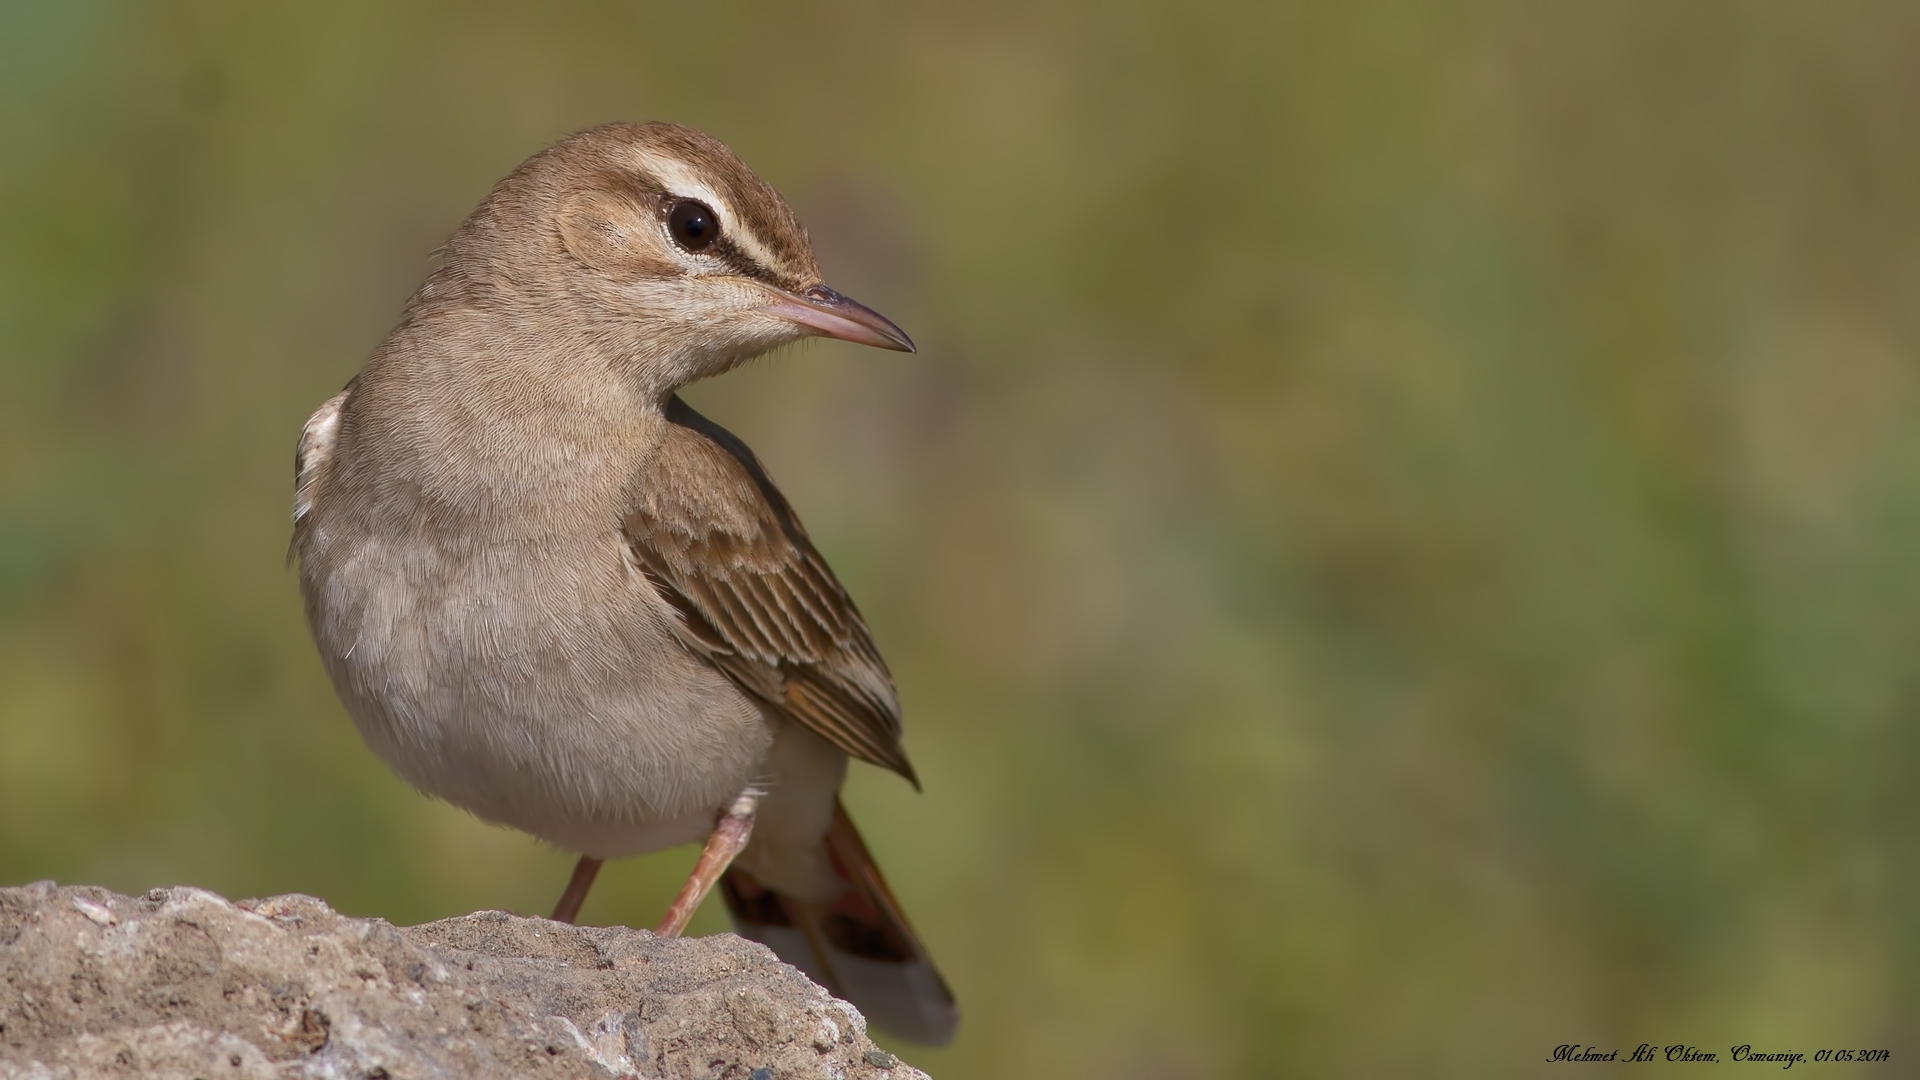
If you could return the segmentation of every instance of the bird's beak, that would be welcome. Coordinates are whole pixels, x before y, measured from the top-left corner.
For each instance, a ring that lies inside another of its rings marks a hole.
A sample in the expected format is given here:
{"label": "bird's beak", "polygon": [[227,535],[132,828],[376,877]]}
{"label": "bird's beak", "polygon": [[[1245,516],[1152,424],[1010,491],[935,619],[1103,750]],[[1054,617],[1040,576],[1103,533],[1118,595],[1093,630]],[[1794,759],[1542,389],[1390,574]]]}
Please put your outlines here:
{"label": "bird's beak", "polygon": [[773,300],[761,310],[799,326],[811,334],[897,351],[916,352],[914,344],[902,330],[879,313],[822,285],[817,285],[796,293],[773,289]]}

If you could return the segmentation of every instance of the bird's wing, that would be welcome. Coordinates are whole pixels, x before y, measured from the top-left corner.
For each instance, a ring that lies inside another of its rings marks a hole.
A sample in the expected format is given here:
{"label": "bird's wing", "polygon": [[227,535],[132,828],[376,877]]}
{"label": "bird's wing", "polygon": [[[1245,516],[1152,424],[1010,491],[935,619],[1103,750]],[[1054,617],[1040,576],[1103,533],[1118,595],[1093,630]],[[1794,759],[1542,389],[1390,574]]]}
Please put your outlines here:
{"label": "bird's wing", "polygon": [[669,432],[649,481],[623,522],[627,543],[638,566],[681,619],[676,630],[687,647],[704,656],[745,691],[807,727],[852,756],[889,768],[918,783],[900,742],[900,710],[892,679],[857,609],[808,538],[796,516],[750,450],[738,439],[675,398],[668,405]]}

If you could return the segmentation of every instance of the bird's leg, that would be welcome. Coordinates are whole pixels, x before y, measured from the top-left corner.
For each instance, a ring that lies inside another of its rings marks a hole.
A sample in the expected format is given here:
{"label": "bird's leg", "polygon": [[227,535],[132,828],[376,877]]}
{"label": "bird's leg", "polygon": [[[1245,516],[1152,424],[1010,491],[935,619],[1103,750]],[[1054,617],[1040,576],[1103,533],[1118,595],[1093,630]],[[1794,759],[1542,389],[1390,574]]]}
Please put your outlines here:
{"label": "bird's leg", "polygon": [[721,816],[707,842],[693,871],[655,932],[660,937],[676,937],[680,935],[701,903],[734,859],[746,845],[750,837],[760,792],[750,788],[740,794]]}
{"label": "bird's leg", "polygon": [[602,864],[602,860],[583,854],[577,863],[570,880],[551,917],[552,921],[573,924],[592,884]]}

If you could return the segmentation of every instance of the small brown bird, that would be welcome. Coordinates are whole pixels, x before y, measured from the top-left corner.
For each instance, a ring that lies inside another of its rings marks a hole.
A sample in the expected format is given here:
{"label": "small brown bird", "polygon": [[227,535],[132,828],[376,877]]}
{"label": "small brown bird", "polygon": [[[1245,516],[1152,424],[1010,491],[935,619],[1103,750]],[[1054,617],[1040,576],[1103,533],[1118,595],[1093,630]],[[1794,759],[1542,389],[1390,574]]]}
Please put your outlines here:
{"label": "small brown bird", "polygon": [[905,1039],[943,1044],[957,1025],[956,1004],[837,799],[849,755],[916,779],[902,746],[896,689],[860,614],[751,450],[675,396],[682,387],[805,336],[825,336],[908,352],[914,346],[889,320],[824,286],[805,234],[782,198],[718,141],[688,127],[612,124],[579,133],[532,157],[497,186],[446,243],[441,260],[360,374],[310,418],[299,441],[293,540],[310,629],[334,686],[367,744],[417,789],[582,856],[554,918],[571,922],[602,860],[708,839],[698,866],[659,931],[675,935],[717,879],[738,927]]}

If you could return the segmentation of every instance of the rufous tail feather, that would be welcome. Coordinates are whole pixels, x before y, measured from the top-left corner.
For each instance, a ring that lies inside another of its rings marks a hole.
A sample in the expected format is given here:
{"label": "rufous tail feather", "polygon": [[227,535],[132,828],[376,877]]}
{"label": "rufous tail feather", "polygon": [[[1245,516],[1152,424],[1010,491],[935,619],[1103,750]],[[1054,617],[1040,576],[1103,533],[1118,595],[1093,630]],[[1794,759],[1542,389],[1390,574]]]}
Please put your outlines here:
{"label": "rufous tail feather", "polygon": [[766,886],[740,867],[729,868],[720,886],[738,934],[762,943],[837,996],[854,1004],[872,1024],[899,1038],[924,1045],[944,1045],[952,1039],[959,1018],[954,998],[888,887],[843,806],[836,800],[835,815],[826,839],[833,866],[845,886],[840,895],[826,902],[803,902]]}

